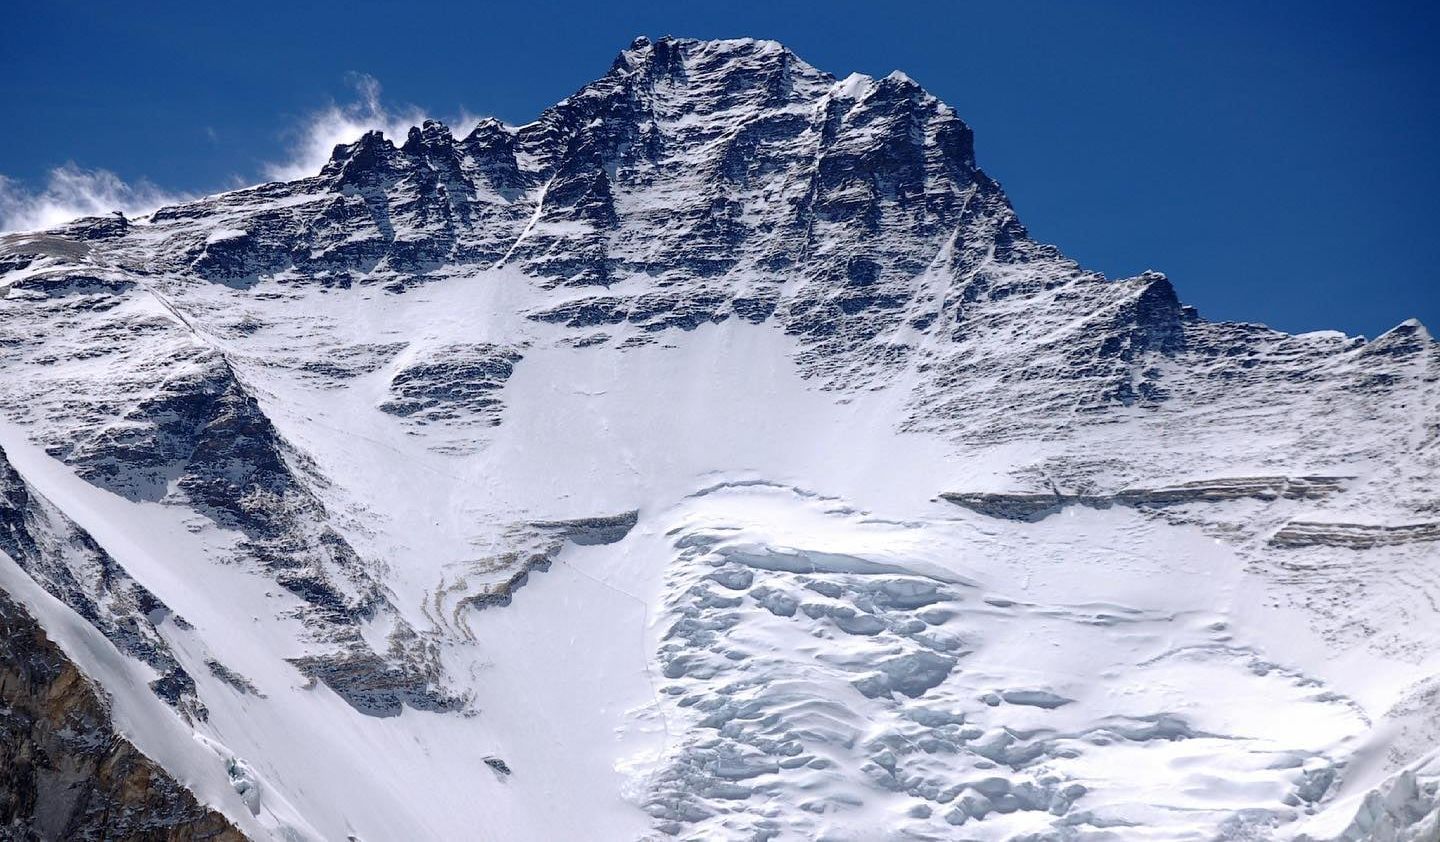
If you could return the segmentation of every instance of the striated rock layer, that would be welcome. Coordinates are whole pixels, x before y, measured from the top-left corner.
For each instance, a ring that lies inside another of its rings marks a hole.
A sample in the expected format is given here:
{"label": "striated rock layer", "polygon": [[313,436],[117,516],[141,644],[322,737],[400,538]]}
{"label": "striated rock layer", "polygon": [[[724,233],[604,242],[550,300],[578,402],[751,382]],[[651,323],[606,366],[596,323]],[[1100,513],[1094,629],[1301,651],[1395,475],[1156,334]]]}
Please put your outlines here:
{"label": "striated rock layer", "polygon": [[[278,839],[828,838],[1098,840],[1424,838],[1433,828],[1440,666],[1440,345],[1414,320],[1373,339],[1208,321],[1157,271],[1110,281],[1029,236],[956,112],[902,73],[834,78],[772,41],[638,39],[596,80],[520,127],[488,119],[460,133],[431,120],[392,141],[375,131],[338,148],[316,176],[228,192],[128,219],[114,214],[0,239],[0,580],[114,703],[114,726],[249,837]],[[51,778],[10,776],[0,797],[15,825],[55,839],[68,821],[143,821],[134,799],[161,798],[177,832],[235,832],[135,757],[64,767],[85,798],[55,812]],[[53,756],[47,731],[5,726],[7,757]]]}

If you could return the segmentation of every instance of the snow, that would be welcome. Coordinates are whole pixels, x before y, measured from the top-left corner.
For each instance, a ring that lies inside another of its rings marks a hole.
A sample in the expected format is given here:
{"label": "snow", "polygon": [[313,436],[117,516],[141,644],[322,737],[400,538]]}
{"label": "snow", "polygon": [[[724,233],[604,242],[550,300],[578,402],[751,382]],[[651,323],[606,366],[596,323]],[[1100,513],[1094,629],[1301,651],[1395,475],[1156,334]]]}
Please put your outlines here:
{"label": "snow", "polygon": [[[807,386],[793,365],[794,339],[731,320],[636,349],[535,347],[503,390],[505,420],[478,454],[438,457],[392,418],[367,411],[385,380],[384,369],[340,391],[267,388],[272,416],[334,482],[366,510],[382,516],[366,548],[388,559],[398,605],[417,608],[466,548],[501,540],[488,524],[640,509],[641,525],[620,545],[567,549],[551,572],[536,574],[511,605],[467,618],[475,642],[446,641],[445,669],[475,690],[473,717],[407,711],[388,720],[358,715],[322,685],[309,688],[276,656],[294,648],[284,624],[273,622],[277,590],[263,579],[206,559],[218,555],[167,506],[129,503],[79,481],[8,426],[2,443],[19,469],[95,535],[139,580],[197,626],[171,637],[187,664],[212,656],[251,679],[266,698],[235,696],[202,668],[192,669],[212,714],[195,732],[222,749],[211,761],[138,724],[177,725],[136,680],[123,726],[170,767],[188,770],[212,803],[223,757],[241,759],[276,827],[313,828],[314,838],[390,839],[418,833],[431,838],[632,838],[644,834],[649,786],[694,728],[664,689],[655,660],[676,598],[676,537],[720,529],[729,562],[750,567],[758,582],[818,575],[843,580],[914,574],[971,593],[960,616],[974,617],[962,670],[922,700],[948,700],[973,718],[985,693],[1007,694],[1005,728],[1082,733],[1105,718],[1172,715],[1214,738],[1120,744],[1046,766],[1087,788],[1087,810],[1171,828],[1163,838],[1200,838],[1218,817],[1281,800],[1295,776],[1272,765],[1273,757],[1341,757],[1365,726],[1346,694],[1375,688],[1375,676],[1338,670],[1332,690],[1320,690],[1329,654],[1285,613],[1259,608],[1254,594],[1267,588],[1228,549],[1193,528],[1162,528],[1129,510],[1072,509],[1036,525],[1006,525],[932,501],[933,493],[990,470],[962,459],[938,435],[893,433],[897,396],[883,390],[841,400]],[[513,331],[526,281],[503,273],[447,280],[374,320],[351,298],[330,298],[349,341],[382,340],[394,320],[427,327],[407,356],[457,337],[492,340]],[[818,650],[811,635],[756,605],[746,617],[771,617],[745,640],[777,658],[775,681],[799,668],[807,651],[822,662],[874,662],[873,637],[826,634]],[[809,797],[862,800],[816,826],[838,838],[865,838],[895,824],[912,802],[843,780]],[[858,723],[884,721],[883,706],[831,678],[787,692],[838,700]],[[998,839],[1038,821],[1023,811],[986,822]],[[1025,704],[1028,692],[1080,700],[1050,709]],[[515,772],[501,782],[480,760],[501,757]]]}
{"label": "snow", "polygon": [[233,229],[217,228],[208,234],[205,241],[207,245],[210,245],[239,239],[249,236],[247,232],[241,229]]}
{"label": "snow", "polygon": [[[875,201],[877,229],[862,236],[840,214],[812,220],[802,268],[780,272],[790,209],[812,201],[813,168],[908,140],[927,162],[958,120],[930,99],[911,125],[871,102],[885,87],[858,73],[836,82],[767,42],[739,40],[689,45],[687,88],[652,85],[644,129],[663,133],[675,158],[612,168],[616,228],[555,206],[545,149],[514,153],[535,184],[475,191],[489,221],[460,237],[486,260],[436,260],[407,275],[374,261],[319,275],[272,267],[217,283],[195,277],[193,247],[325,230],[315,255],[375,244],[380,225],[357,195],[228,193],[188,220],[151,223],[75,266],[147,265],[124,295],[27,293],[0,314],[22,326],[5,361],[0,446],[19,473],[179,616],[158,629],[195,682],[209,718],[185,722],[147,688],[153,675],[43,590],[12,558],[0,559],[0,586],[23,599],[78,664],[113,695],[120,729],[253,837],[294,840],[748,838],[1010,838],[1027,833],[1163,840],[1337,835],[1378,798],[1421,804],[1433,739],[1426,684],[1440,673],[1434,543],[1277,549],[1267,542],[1291,522],[1396,524],[1434,510],[1434,349],[1378,362],[1335,331],[1290,337],[1253,326],[1198,323],[1185,327],[1183,350],[1155,352],[1135,311],[1154,291],[1151,276],[1108,284],[1043,251],[999,262],[993,230],[1010,219],[1003,198],[927,169],[913,187],[980,220],[976,229],[927,230],[862,178],[821,185],[833,207]],[[174,388],[218,371],[218,384],[252,398],[317,521],[354,550],[359,584],[372,580],[384,606],[362,616],[355,636],[379,658],[407,631],[433,652],[434,680],[463,704],[371,716],[289,662],[334,648],[301,599],[255,558],[245,533],[184,496],[177,464],[150,496],[123,497],[77,475],[77,446],[111,457],[157,430],[142,410]],[[1211,479],[1338,476],[1329,496],[1248,495],[1171,505],[1069,506],[1036,522],[990,517],[943,501],[942,492],[1104,495]],[[887,249],[923,266],[873,287],[901,303],[807,329],[796,316],[854,290],[801,270]],[[715,246],[690,214],[720,200],[752,231],[721,275],[688,275],[665,264],[676,248]],[[502,604],[476,607],[545,545],[543,524],[631,513],[636,526],[613,544],[561,543]],[[572,285],[535,267],[599,239],[614,263],[639,262],[601,287]],[[758,113],[750,95],[731,97],[736,73],[764,77],[785,59],[785,97]],[[754,160],[773,168],[714,188],[707,180],[756,124]],[[708,295],[776,299],[764,324],[702,310]],[[457,378],[499,358],[513,364],[480,396],[454,394]],[[850,101],[830,142],[817,129],[777,130],[824,112],[826,97]],[[391,412],[403,374],[437,405],[433,414]],[[424,243],[425,220],[390,215],[393,242]],[[307,214],[335,200],[360,221],[331,230]],[[621,313],[568,327],[555,311],[590,306]],[[48,262],[0,281],[25,284],[58,271]],[[1167,391],[1164,401],[1111,395],[1150,384]],[[575,130],[603,134],[614,122],[585,114]],[[521,145],[559,117],[518,127]],[[559,104],[577,108],[615,77]],[[415,172],[388,188],[411,199]],[[644,73],[642,44],[623,73]]]}
{"label": "snow", "polygon": [[835,95],[839,98],[855,100],[862,98],[862,92],[872,84],[874,80],[869,76],[858,73],[852,73],[836,84],[835,89]]}

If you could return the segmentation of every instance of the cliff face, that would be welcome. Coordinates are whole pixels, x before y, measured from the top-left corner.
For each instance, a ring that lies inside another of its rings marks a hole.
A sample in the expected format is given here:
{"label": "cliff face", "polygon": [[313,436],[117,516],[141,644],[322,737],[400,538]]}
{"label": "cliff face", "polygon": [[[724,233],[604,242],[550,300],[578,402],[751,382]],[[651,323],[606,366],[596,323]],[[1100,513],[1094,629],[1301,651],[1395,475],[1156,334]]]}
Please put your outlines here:
{"label": "cliff face", "polygon": [[[602,76],[518,127],[487,120],[458,134],[431,120],[396,143],[374,132],[338,148],[317,175],[209,196],[136,219],[94,218],[0,239],[0,563],[1,581],[103,691],[133,744],[251,836],[284,840],[807,839],[1005,839],[1284,839],[1315,817],[1394,825],[1431,808],[1440,722],[1428,688],[1440,680],[1440,345],[1415,321],[1373,339],[1208,321],[1158,272],[1110,281],[1027,234],[997,181],[981,169],[960,115],[904,75],[833,77],[771,41],[636,40]],[[89,685],[44,659],[15,673],[7,815],[33,836],[167,834],[226,832],[108,731],[99,701],[76,727],[45,706]],[[1369,790],[1396,808],[1359,810]]]}
{"label": "cliff face", "polygon": [[0,592],[0,694],[0,838],[7,840],[144,840],[148,842],[189,842],[193,840],[239,842],[245,838],[223,816],[201,805],[187,789],[114,731],[105,699],[19,604]]}

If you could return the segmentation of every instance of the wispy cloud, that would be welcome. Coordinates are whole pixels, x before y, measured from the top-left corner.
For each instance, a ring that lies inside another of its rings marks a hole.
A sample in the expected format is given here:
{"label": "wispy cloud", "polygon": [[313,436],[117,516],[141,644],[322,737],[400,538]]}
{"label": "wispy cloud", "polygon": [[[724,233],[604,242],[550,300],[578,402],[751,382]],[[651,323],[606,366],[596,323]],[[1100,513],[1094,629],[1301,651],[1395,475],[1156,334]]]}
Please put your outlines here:
{"label": "wispy cloud", "polygon": [[[142,215],[160,207],[195,197],[163,189],[145,179],[129,184],[110,170],[82,168],[72,162],[49,171],[43,187],[32,187],[0,174],[0,232],[32,230],[51,227],[81,216],[97,215],[119,210],[129,216]],[[396,144],[404,141],[409,128],[421,124],[429,115],[415,105],[385,103],[379,81],[367,74],[353,74],[350,79],[355,97],[347,102],[334,102],[304,117],[286,136],[289,141],[283,159],[261,165],[258,175],[267,180],[291,180],[317,174],[337,144],[353,142],[370,129],[380,129]],[[463,136],[481,117],[462,109],[459,115],[443,121]],[[218,190],[242,187],[247,179],[231,175]],[[201,129],[212,142],[218,139],[212,127]]]}
{"label": "wispy cloud", "polygon": [[[382,98],[382,88],[378,80],[367,74],[353,74],[351,79],[356,99],[347,103],[334,103],[310,115],[292,132],[288,155],[284,161],[266,164],[262,169],[263,176],[273,180],[291,180],[316,174],[329,158],[336,145],[355,141],[368,130],[379,129],[396,144],[403,142],[410,127],[419,125],[429,116],[417,106],[405,104],[386,104]],[[478,116],[463,110],[459,116],[443,121],[463,135],[479,120]]]}
{"label": "wispy cloud", "polygon": [[99,215],[119,210],[129,216],[142,215],[165,205],[186,200],[188,196],[167,191],[146,180],[128,184],[113,172],[102,169],[84,169],[72,163],[50,170],[43,188],[34,189],[0,174],[0,232],[32,230],[51,227],[79,217]]}

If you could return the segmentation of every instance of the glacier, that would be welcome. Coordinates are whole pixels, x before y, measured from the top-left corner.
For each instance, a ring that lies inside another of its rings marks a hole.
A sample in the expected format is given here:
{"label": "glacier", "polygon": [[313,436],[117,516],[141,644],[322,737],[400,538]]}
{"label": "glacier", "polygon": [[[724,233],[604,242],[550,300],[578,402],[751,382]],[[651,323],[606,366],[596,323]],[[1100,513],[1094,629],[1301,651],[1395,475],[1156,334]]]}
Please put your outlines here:
{"label": "glacier", "polygon": [[[1,728],[0,822],[7,837],[326,840],[505,839],[1433,840],[1440,831],[1440,344],[1413,319],[1374,339],[1206,320],[1158,271],[1111,281],[1030,237],[997,182],[977,166],[969,126],[907,75],[831,77],[773,41],[637,38],[601,77],[520,127],[486,119],[462,136],[428,120],[397,145],[376,131],[339,147],[317,175],[214,195],[130,219],[116,213],[0,238],[0,621],[34,646],[8,643],[0,684],[13,726]],[[146,797],[70,785],[118,751],[147,773]]]}

